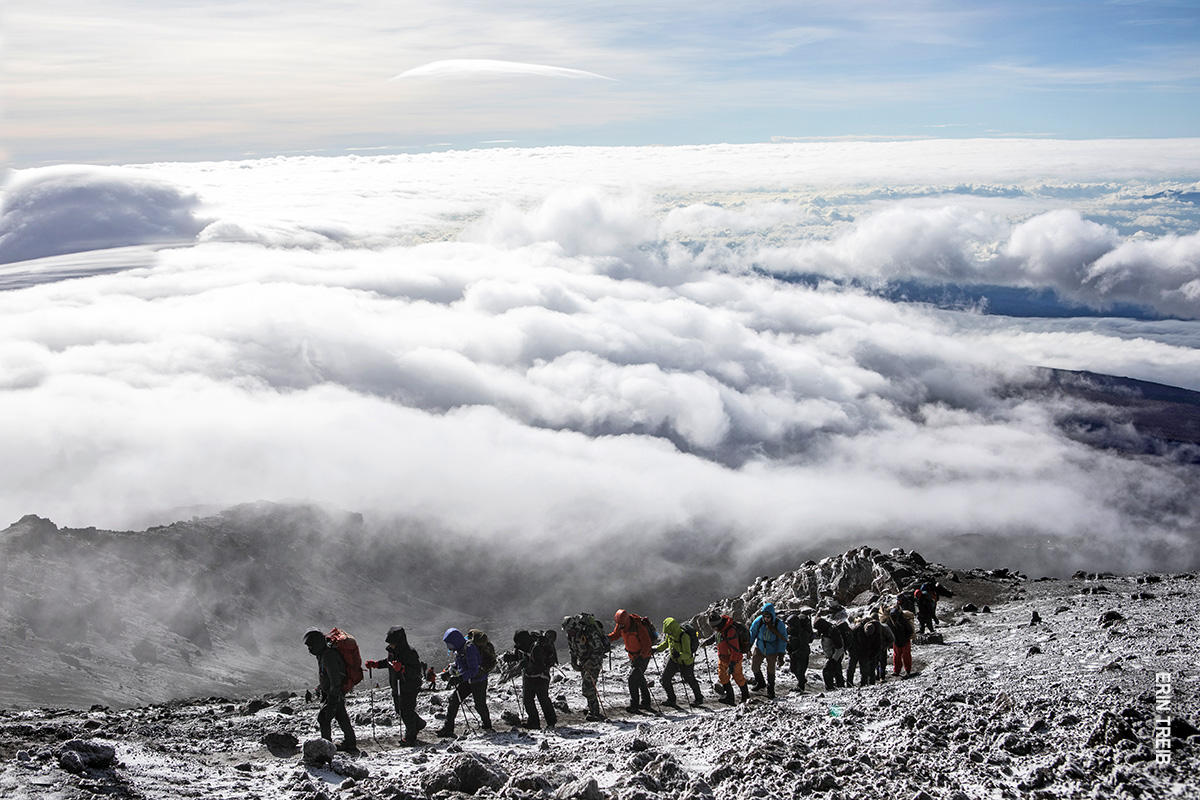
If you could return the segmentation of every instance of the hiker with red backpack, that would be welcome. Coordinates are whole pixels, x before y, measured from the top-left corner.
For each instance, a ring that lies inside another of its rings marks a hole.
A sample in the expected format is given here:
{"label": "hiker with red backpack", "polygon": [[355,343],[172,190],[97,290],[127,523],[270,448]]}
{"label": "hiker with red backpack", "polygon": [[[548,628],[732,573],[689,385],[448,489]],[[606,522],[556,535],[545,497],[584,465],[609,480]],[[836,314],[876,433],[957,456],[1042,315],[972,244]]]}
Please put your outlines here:
{"label": "hiker with red backpack", "polygon": [[732,618],[714,611],[708,616],[708,621],[714,632],[702,642],[701,646],[707,646],[716,642],[718,654],[718,680],[721,696],[718,701],[727,705],[733,705],[735,701],[730,679],[740,687],[742,702],[747,701],[750,696],[742,665],[745,653],[749,646],[749,635],[743,625],[739,631],[739,625]]}
{"label": "hiker with red backpack", "polygon": [[380,661],[366,661],[365,666],[369,669],[386,669],[396,712],[403,722],[405,735],[402,741],[407,745],[417,744],[417,733],[426,726],[426,722],[416,712],[417,698],[422,682],[422,663],[417,652],[408,644],[405,628],[397,626],[389,629],[385,637],[387,658]]}
{"label": "hiker with red backpack", "polygon": [[[321,737],[332,742],[332,722],[336,720],[343,733],[343,741],[337,745],[337,750],[357,755],[356,737],[345,704],[345,695],[362,677],[360,660],[355,664],[350,663],[334,641],[342,632],[335,628],[332,632],[335,638],[331,638],[319,630],[309,630],[304,637],[304,642],[310,653],[317,658],[319,669],[318,695],[321,705],[317,719]],[[357,681],[352,678],[351,671],[357,666]],[[354,658],[357,658],[357,643],[353,647]],[[353,637],[344,637],[353,642]]]}
{"label": "hiker with red backpack", "polygon": [[628,680],[628,685],[631,701],[626,710],[630,713],[637,713],[642,710],[654,713],[653,703],[645,676],[645,672],[653,656],[653,638],[651,634],[652,628],[644,617],[620,609],[614,615],[615,629],[607,635],[610,641],[622,639],[630,660],[631,668]]}
{"label": "hiker with red backpack", "polygon": [[454,689],[448,701],[445,723],[437,732],[438,737],[446,738],[454,736],[455,719],[460,706],[468,697],[472,697],[476,709],[479,715],[482,729],[488,731],[493,730],[486,701],[487,674],[479,648],[456,628],[450,628],[444,633],[443,640],[454,655],[455,661],[443,674]]}

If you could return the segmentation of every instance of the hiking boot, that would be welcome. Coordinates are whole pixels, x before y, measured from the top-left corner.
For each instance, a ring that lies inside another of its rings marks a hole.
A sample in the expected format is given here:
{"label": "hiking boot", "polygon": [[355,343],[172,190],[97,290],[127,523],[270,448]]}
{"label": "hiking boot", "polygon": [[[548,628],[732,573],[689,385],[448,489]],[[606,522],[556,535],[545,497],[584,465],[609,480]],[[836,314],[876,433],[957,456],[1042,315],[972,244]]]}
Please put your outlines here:
{"label": "hiking boot", "polygon": [[671,698],[665,701],[664,701],[663,705],[671,708],[679,710],[681,708],[675,698]]}
{"label": "hiking boot", "polygon": [[741,698],[742,702],[747,702],[750,698],[750,692],[748,686],[744,685],[740,686],[741,694]]}
{"label": "hiking boot", "polygon": [[767,695],[768,699],[776,699],[775,686],[773,679],[767,683]]}
{"label": "hiking boot", "polygon": [[731,685],[722,685],[718,701],[723,704],[729,705],[731,706],[735,704],[732,687]]}
{"label": "hiking boot", "polygon": [[415,727],[417,732],[423,730],[427,725],[427,721],[420,717],[416,726]]}
{"label": "hiking boot", "polygon": [[759,691],[766,687],[766,683],[761,672],[757,670],[754,673],[754,682],[751,688],[755,691]]}
{"label": "hiking boot", "polygon": [[639,706],[635,705],[631,705],[624,708],[626,709],[627,713],[634,714],[640,713],[641,710]]}
{"label": "hiking boot", "polygon": [[690,707],[694,708],[699,707],[705,706],[703,698],[697,698],[690,702]]}
{"label": "hiking boot", "polygon": [[346,753],[352,755],[358,755],[361,751],[359,750],[354,742],[347,743],[343,741],[336,746],[337,751]]}
{"label": "hiking boot", "polygon": [[447,726],[443,726],[436,731],[436,735],[441,738],[452,738],[455,736],[453,727]]}
{"label": "hiking boot", "polygon": [[598,712],[593,712],[589,711],[585,717],[585,721],[592,722],[606,722],[607,718]]}

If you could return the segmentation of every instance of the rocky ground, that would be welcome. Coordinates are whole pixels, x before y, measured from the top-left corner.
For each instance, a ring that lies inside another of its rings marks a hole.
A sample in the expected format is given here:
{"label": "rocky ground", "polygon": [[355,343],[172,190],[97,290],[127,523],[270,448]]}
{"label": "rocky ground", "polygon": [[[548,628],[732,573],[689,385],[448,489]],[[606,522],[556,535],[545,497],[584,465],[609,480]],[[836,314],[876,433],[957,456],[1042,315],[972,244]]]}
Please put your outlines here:
{"label": "rocky ground", "polygon": [[[837,615],[893,590],[893,585],[935,576],[956,593],[939,606],[940,636],[913,647],[917,675],[872,686],[822,691],[816,655],[810,665],[808,693],[799,693],[789,675],[777,701],[759,695],[732,709],[709,700],[707,708],[631,716],[623,712],[625,664],[615,655],[602,686],[611,720],[585,723],[579,682],[569,670],[556,676],[553,691],[569,708],[555,729],[524,731],[500,721],[518,710],[514,685],[493,683],[489,697],[497,732],[467,731],[460,720],[458,740],[437,740],[428,728],[419,747],[403,747],[386,689],[357,688],[350,703],[364,753],[353,759],[303,746],[314,737],[316,705],[303,700],[304,686],[264,697],[199,699],[126,709],[0,711],[0,796],[20,798],[140,797],[257,798],[438,798],[477,797],[642,800],[657,798],[860,797],[930,798],[1200,797],[1196,686],[1200,661],[1195,632],[1200,584],[1194,574],[1083,575],[1064,580],[1034,580],[1006,571],[955,571],[908,554],[860,549],[772,578],[759,579],[742,595],[713,605],[743,611],[765,598],[785,607],[810,606]],[[418,711],[432,723],[440,716],[445,692],[422,693]],[[1170,697],[1156,698],[1156,675],[1170,679]],[[1172,735],[1155,741],[1158,719]],[[698,672],[711,680],[711,653]]]}

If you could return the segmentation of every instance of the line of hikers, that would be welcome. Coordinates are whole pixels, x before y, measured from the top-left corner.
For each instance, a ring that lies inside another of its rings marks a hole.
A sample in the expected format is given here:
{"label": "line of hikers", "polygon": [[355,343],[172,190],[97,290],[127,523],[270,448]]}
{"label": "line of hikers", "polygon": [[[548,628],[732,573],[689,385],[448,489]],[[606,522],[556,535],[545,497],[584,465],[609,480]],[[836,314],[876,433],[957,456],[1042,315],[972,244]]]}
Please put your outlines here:
{"label": "line of hikers", "polygon": [[[822,672],[826,691],[852,685],[857,670],[861,685],[872,685],[886,677],[889,648],[895,676],[912,674],[911,641],[918,632],[934,631],[938,594],[953,596],[943,585],[926,583],[913,592],[900,592],[892,606],[882,605],[858,618],[838,621],[804,612],[792,612],[781,622],[773,603],[767,601],[749,626],[715,611],[706,618],[714,633],[702,640],[694,624],[666,617],[661,637],[650,620],[621,608],[614,616],[615,627],[610,633],[590,612],[563,618],[572,668],[581,674],[588,721],[605,721],[598,690],[601,668],[613,642],[621,640],[630,661],[628,713],[656,712],[645,673],[656,652],[667,651],[667,661],[659,679],[668,707],[679,708],[673,682],[677,675],[692,695],[691,707],[703,706],[704,699],[694,668],[702,648],[716,644],[718,702],[734,705],[733,683],[739,687],[742,702],[749,699],[751,690],[766,690],[768,699],[775,699],[776,673],[787,657],[800,691],[805,691],[812,643],[818,637],[826,660]],[[483,631],[449,628],[442,637],[453,660],[441,674],[451,688],[444,723],[436,733],[441,737],[453,737],[458,712],[471,699],[482,730],[493,730],[487,702],[487,678],[503,659],[508,677],[522,676],[523,727],[540,728],[539,706],[548,727],[557,725],[557,714],[549,695],[552,669],[558,664],[555,631],[517,630],[513,636],[513,649],[497,659],[495,648]],[[393,627],[386,633],[386,659],[361,662],[356,640],[335,627],[328,635],[317,630],[307,632],[303,641],[319,662],[320,736],[332,740],[332,722],[337,721],[344,735],[339,750],[357,753],[356,738],[345,705],[345,694],[363,679],[363,668],[386,670],[396,713],[404,725],[403,744],[413,745],[426,723],[416,712],[418,692],[434,675],[409,644],[403,627]],[[751,656],[752,687],[742,672],[745,655]],[[847,655],[850,661],[843,674],[842,663]]]}

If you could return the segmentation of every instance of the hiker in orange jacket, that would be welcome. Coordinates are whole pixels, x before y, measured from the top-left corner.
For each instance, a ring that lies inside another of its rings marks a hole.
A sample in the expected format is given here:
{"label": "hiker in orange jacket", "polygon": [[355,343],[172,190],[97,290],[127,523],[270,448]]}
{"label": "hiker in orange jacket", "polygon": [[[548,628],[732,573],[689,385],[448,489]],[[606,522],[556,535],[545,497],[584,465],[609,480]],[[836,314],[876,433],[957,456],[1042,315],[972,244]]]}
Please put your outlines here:
{"label": "hiker in orange jacket", "polygon": [[615,629],[607,636],[611,642],[622,638],[631,663],[631,669],[628,680],[631,703],[626,709],[629,713],[637,713],[641,710],[654,712],[649,687],[645,677],[645,671],[653,656],[652,641],[646,619],[620,608],[614,616]]}
{"label": "hiker in orange jacket", "polygon": [[738,632],[731,618],[713,611],[709,616],[708,621],[714,632],[700,644],[706,646],[716,641],[718,656],[718,679],[721,695],[719,702],[732,706],[735,702],[730,679],[737,683],[740,688],[742,701],[749,700],[749,691],[743,672],[742,663],[744,655],[739,646]]}

